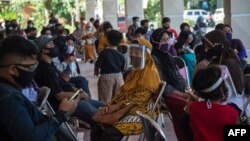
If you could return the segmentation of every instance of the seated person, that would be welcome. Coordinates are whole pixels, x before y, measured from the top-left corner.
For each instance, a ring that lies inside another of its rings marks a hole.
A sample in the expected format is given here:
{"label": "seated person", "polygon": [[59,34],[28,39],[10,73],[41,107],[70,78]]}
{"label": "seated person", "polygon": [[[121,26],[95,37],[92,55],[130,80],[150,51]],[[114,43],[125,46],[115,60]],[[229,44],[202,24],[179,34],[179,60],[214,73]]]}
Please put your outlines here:
{"label": "seated person", "polygon": [[37,60],[38,51],[35,45],[21,36],[14,35],[7,38],[3,41],[0,47],[0,110],[1,114],[0,119],[0,141],[51,141],[52,139],[56,139],[56,133],[62,123],[66,121],[68,116],[75,111],[78,100],[74,100],[70,103],[67,99],[63,99],[62,102],[58,103],[58,110],[55,115],[49,117],[44,117],[42,113],[34,106],[31,103],[22,93],[21,88],[25,87],[31,83],[38,63]]}
{"label": "seated person", "polygon": [[[49,38],[43,35],[38,38],[35,41],[39,49],[40,53],[39,63],[38,67],[36,71],[35,80],[39,86],[46,86],[50,88],[51,90],[51,94],[50,94],[48,99],[51,105],[54,109],[56,111],[57,111],[59,102],[64,98],[70,98],[73,94],[74,96],[74,91],[76,91],[76,89],[67,82],[63,80],[58,72],[52,63],[52,58],[53,58],[58,55],[57,54],[57,49],[54,45],[52,39],[53,41],[53,38]],[[102,103],[98,101],[88,99],[87,93],[83,91],[80,95],[80,99],[81,99],[78,105],[74,114],[76,116],[80,119],[90,124],[90,125],[94,125],[95,124],[92,119],[93,114],[96,112],[99,107],[103,106],[103,103]]]}
{"label": "seated person", "polygon": [[[147,53],[146,48],[138,45],[139,46],[130,46],[130,55],[131,59],[132,71],[128,75],[123,86],[121,87],[120,92],[116,94],[112,100],[108,103],[108,107],[117,104],[124,104],[128,103],[135,104],[135,106],[125,114],[125,116],[121,118],[118,122],[110,126],[105,126],[105,128],[101,128],[99,125],[92,129],[91,134],[91,141],[120,141],[124,135],[134,135],[142,133],[142,124],[139,118],[136,113],[137,110],[145,114],[149,114],[150,109],[148,109],[149,104],[152,98],[156,98],[159,91],[160,82],[160,78],[153,60],[151,56]],[[103,118],[95,121],[101,123],[105,122]]]}
{"label": "seated person", "polygon": [[226,97],[227,90],[221,68],[216,66],[210,66],[210,67],[198,71],[193,80],[193,84],[194,94],[203,99],[204,100],[189,102],[186,109],[189,114],[190,119],[189,124],[191,126],[193,138],[193,141],[222,141],[224,137],[224,126],[229,125],[236,124],[238,120],[239,116],[239,112],[235,108],[231,106],[222,104]]}
{"label": "seated person", "polygon": [[179,56],[184,60],[188,68],[188,72],[189,78],[190,83],[192,83],[193,74],[196,63],[195,56],[194,52],[191,46],[191,44],[193,40],[193,33],[189,31],[184,31],[181,38],[178,38],[178,40],[176,44],[175,43],[175,47]]}
{"label": "seated person", "polygon": [[[71,71],[69,65],[73,63],[76,63],[76,69],[78,74],[80,73],[80,69],[76,61],[76,57],[73,55],[68,55],[67,57],[65,56],[66,59],[63,61],[60,60],[58,54],[57,56],[53,58],[52,62],[55,67],[56,67],[57,71],[59,71],[62,76],[64,80],[70,83],[75,87],[79,89],[82,88],[91,98],[91,94],[88,85],[88,81],[85,77],[81,76],[78,76],[70,77]],[[72,51],[72,47],[69,47],[69,44],[72,43],[72,38],[69,38],[68,35],[66,39],[65,37],[65,41],[67,41],[67,46],[69,52],[70,48]]]}
{"label": "seated person", "polygon": [[155,62],[158,71],[160,75],[161,79],[167,83],[163,96],[173,118],[173,123],[176,134],[179,141],[181,141],[185,140],[184,136],[181,131],[177,125],[178,120],[184,112],[183,108],[185,107],[186,103],[186,96],[184,93],[185,89],[187,89],[187,85],[185,79],[180,75],[178,66],[177,65],[174,60],[173,56],[166,52],[161,50],[160,45],[165,42],[165,40],[161,39],[169,33],[164,29],[163,28],[159,28],[154,31],[151,37],[151,42],[153,46],[153,49],[151,53]]}

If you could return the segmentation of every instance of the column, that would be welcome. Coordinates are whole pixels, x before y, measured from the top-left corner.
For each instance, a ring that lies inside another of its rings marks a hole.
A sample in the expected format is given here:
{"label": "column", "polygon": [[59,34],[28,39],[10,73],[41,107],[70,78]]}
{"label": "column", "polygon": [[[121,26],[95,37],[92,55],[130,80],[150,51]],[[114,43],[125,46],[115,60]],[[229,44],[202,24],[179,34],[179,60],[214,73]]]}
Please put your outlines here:
{"label": "column", "polygon": [[86,21],[90,21],[88,20],[92,17],[95,18],[95,13],[96,5],[96,1],[94,0],[86,0]]}
{"label": "column", "polygon": [[174,28],[179,34],[180,30],[180,25],[183,21],[183,14],[184,8],[184,4],[183,0],[161,0],[161,11],[162,17],[169,17],[171,20],[171,28]]}
{"label": "column", "polygon": [[117,9],[117,0],[103,0],[103,19],[104,21],[108,21],[112,24],[113,28],[117,30],[118,28]]}
{"label": "column", "polygon": [[235,38],[239,38],[243,43],[247,49],[250,49],[250,34],[249,30],[250,16],[250,1],[248,0],[224,0],[224,5],[225,17],[224,22],[225,20],[225,24],[231,24],[231,25],[233,29],[233,37]]}
{"label": "column", "polygon": [[140,18],[140,20],[144,19],[143,1],[144,0],[125,0],[125,4],[126,18],[126,25],[127,27],[132,24],[132,17],[136,16]]}

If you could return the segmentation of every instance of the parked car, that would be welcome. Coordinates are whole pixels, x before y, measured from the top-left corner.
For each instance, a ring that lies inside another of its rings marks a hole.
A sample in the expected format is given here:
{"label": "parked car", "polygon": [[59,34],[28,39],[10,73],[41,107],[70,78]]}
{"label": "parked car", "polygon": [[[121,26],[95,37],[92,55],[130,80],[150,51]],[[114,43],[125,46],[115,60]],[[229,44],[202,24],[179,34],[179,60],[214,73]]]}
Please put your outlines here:
{"label": "parked car", "polygon": [[203,16],[204,20],[206,21],[204,21],[205,23],[208,19],[209,14],[208,13],[206,10],[200,9],[192,9],[188,10],[184,10],[184,12],[183,16],[184,20],[190,20],[194,22],[196,22],[196,21],[199,16]]}
{"label": "parked car", "polygon": [[215,22],[220,23],[218,22],[223,22],[224,20],[225,15],[224,12],[224,8],[218,8],[217,10],[216,8],[214,15],[213,16],[213,20],[214,18]]}

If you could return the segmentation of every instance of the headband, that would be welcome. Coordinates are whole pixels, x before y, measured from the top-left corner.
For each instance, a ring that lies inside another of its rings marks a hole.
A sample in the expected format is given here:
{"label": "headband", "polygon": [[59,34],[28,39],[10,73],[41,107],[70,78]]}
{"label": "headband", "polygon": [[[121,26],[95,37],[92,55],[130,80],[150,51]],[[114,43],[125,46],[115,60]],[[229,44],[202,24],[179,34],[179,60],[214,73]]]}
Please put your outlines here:
{"label": "headband", "polygon": [[217,88],[218,88],[219,85],[223,82],[223,78],[221,76],[213,85],[208,88],[207,88],[203,90],[200,91],[206,93],[207,93],[211,92]]}

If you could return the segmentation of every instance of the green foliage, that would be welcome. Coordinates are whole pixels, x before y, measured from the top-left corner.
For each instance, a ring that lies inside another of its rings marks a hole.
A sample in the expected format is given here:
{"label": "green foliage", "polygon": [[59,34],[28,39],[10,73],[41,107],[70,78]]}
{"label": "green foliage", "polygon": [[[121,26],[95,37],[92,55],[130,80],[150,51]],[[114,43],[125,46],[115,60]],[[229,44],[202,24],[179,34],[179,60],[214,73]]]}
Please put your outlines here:
{"label": "green foliage", "polygon": [[[63,17],[65,20],[66,24],[70,25],[71,19],[75,14],[75,0],[11,0],[11,2],[9,3],[4,3],[0,1],[0,19],[8,19],[6,20],[16,19],[20,23],[22,28],[26,28],[26,22],[24,18],[23,10],[26,5],[33,5],[35,8],[35,12],[31,13],[30,18],[30,19],[34,21],[35,25],[38,29],[38,32],[46,22],[45,11],[45,9],[47,9],[50,15],[52,13],[58,16],[56,17]],[[81,12],[80,10],[81,15],[85,13],[81,7]],[[81,0],[81,5],[83,1],[84,0]]]}
{"label": "green foliage", "polygon": [[149,0],[148,3],[147,9],[144,10],[145,18],[152,22],[155,21],[156,21],[159,26],[161,20],[159,19],[161,19],[160,12],[161,7],[160,4],[160,0]]}

